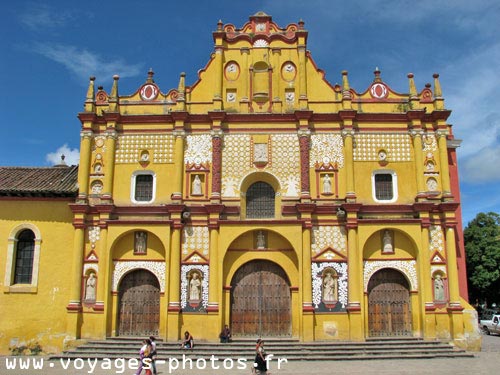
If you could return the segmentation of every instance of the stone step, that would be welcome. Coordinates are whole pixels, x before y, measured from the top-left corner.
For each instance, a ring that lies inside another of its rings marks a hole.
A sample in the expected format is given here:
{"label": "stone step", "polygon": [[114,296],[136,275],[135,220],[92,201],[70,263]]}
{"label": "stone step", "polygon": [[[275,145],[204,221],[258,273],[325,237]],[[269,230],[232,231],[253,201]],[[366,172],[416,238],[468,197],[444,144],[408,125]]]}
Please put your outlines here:
{"label": "stone step", "polygon": [[[275,358],[285,358],[289,360],[312,360],[375,359],[457,357],[473,357],[473,355],[443,342],[437,341],[427,341],[417,338],[391,338],[378,340],[370,339],[365,342],[331,341],[302,342],[292,339],[281,339],[271,338],[265,340],[267,354],[273,354]],[[161,340],[157,341],[158,358],[163,359],[175,358],[179,360],[186,358],[193,360],[203,358],[209,360],[214,353],[219,358],[245,358],[249,361],[253,361],[255,344],[254,340],[239,338],[230,343],[224,344],[200,341],[195,343],[195,348],[191,350],[180,350],[180,342],[165,342]],[[104,340],[92,340],[77,348],[51,357],[51,359],[68,358],[96,358],[100,359],[137,358],[141,342],[140,338],[125,338],[121,337]]]}

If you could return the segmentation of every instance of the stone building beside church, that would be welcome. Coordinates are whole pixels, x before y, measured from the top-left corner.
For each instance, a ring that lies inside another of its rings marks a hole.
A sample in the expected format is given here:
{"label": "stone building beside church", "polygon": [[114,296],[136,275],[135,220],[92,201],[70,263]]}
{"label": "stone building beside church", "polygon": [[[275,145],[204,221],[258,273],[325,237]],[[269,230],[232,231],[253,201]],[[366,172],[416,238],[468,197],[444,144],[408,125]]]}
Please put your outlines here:
{"label": "stone building beside church", "polygon": [[34,340],[47,350],[58,350],[81,339],[154,335],[167,340],[178,340],[187,329],[199,340],[216,341],[223,325],[230,325],[234,336],[291,337],[301,340],[364,340],[370,337],[408,336],[449,340],[460,346],[476,350],[481,340],[476,332],[475,312],[468,302],[456,154],[459,143],[453,136],[437,73],[432,82],[417,90],[412,73],[408,75],[408,93],[394,92],[376,68],[373,80],[360,90],[350,87],[347,71],[342,72],[337,85],[328,82],[307,49],[308,34],[302,21],[282,28],[260,11],[240,28],[219,22],[213,34],[215,49],[193,85],[188,86],[182,72],[177,87],[166,91],[155,83],[153,70],[133,94],[121,94],[117,75],[109,93],[90,79],[83,112],[77,114],[81,122],[79,167],[61,165],[48,168],[0,167],[0,296],[0,351]]}

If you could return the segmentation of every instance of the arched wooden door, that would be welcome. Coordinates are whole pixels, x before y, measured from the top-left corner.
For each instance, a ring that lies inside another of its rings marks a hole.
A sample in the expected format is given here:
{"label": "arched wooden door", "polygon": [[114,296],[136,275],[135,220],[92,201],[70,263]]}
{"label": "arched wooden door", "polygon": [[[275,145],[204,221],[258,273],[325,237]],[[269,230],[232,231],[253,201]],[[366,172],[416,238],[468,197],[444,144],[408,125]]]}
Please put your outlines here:
{"label": "arched wooden door", "polygon": [[119,285],[118,335],[123,336],[143,336],[158,335],[159,329],[160,299],[160,288],[158,280],[155,275],[148,271],[140,269],[131,272],[125,275]]}
{"label": "arched wooden door", "polygon": [[396,270],[392,269],[383,269],[376,272],[371,278],[368,285],[368,315],[369,335],[373,337],[396,336],[412,336],[411,302],[408,282],[403,274]]}
{"label": "arched wooden door", "polygon": [[291,336],[291,299],[290,284],[284,270],[276,264],[268,261],[256,260],[245,264],[234,274],[231,285],[232,289],[231,298],[231,328],[234,336],[250,336],[254,337],[263,336]]}

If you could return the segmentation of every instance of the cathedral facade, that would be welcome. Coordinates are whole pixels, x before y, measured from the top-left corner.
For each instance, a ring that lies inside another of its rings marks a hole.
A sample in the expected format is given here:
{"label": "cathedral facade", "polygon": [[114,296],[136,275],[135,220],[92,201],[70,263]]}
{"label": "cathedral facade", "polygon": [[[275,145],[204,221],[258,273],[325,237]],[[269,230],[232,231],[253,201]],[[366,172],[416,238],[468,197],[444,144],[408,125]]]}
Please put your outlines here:
{"label": "cathedral facade", "polygon": [[155,82],[152,70],[136,93],[121,95],[117,75],[109,93],[90,80],[83,111],[78,116],[81,122],[80,162],[78,167],[58,166],[51,168],[1,168],[0,199],[0,274],[3,285],[1,300],[0,350],[34,340],[50,351],[77,344],[81,340],[119,336],[157,336],[174,342],[188,329],[198,340],[216,341],[223,326],[229,324],[235,337],[291,337],[303,341],[326,340],[362,341],[372,337],[416,337],[449,340],[462,347],[477,350],[480,341],[474,309],[468,304],[456,155],[459,143],[453,136],[437,73],[432,82],[418,91],[412,74],[408,74],[408,93],[394,92],[376,68],[372,82],[360,91],[350,87],[347,71],[342,72],[337,85],[329,84],[307,49],[308,34],[302,21],[281,28],[268,15],[259,11],[240,28],[219,22],[213,34],[215,50],[191,87],[181,72],[178,87],[165,92]]}

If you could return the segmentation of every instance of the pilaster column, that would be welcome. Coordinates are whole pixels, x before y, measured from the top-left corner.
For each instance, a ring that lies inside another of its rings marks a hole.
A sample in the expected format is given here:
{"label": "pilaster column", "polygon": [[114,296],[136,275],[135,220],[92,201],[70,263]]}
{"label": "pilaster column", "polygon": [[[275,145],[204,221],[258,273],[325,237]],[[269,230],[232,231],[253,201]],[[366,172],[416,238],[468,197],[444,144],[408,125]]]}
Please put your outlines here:
{"label": "pilaster column", "polygon": [[456,248],[457,246],[455,238],[455,231],[453,226],[446,226],[446,245],[447,259],[448,279],[448,283],[450,302],[450,307],[460,307],[461,305],[460,301],[459,286],[457,263]]}
{"label": "pilaster column", "polygon": [[310,156],[309,152],[310,150],[310,130],[306,129],[301,129],[298,133],[299,137],[300,155],[301,181],[301,198],[306,199],[310,199],[310,172],[309,174]]}
{"label": "pilaster column", "polygon": [[306,51],[305,38],[299,37],[298,47],[299,61],[299,109],[308,109],[307,86],[307,82],[306,59]]}
{"label": "pilaster column", "polygon": [[180,307],[180,263],[181,241],[181,234],[182,226],[180,223],[176,223],[172,232],[171,250],[170,261],[170,275],[169,279],[170,281],[169,294],[170,298],[169,307]]}
{"label": "pilaster column", "polygon": [[411,131],[410,133],[412,137],[413,141],[413,145],[415,154],[416,176],[417,184],[417,198],[424,196],[426,191],[425,186],[423,174],[424,173],[423,164],[422,136],[422,131]]}
{"label": "pilaster column", "polygon": [[174,182],[174,189],[172,195],[172,200],[181,200],[182,198],[183,185],[184,167],[184,142],[185,134],[184,130],[174,130],[173,134],[175,138],[174,151],[174,163],[176,170]]}
{"label": "pilaster column", "polygon": [[215,76],[214,95],[213,102],[214,106],[214,110],[222,110],[222,91],[223,69],[223,50],[222,46],[217,46],[215,49]]}
{"label": "pilaster column", "polygon": [[[80,135],[81,135],[80,148],[80,157],[78,175],[79,192],[78,199],[81,200],[86,200],[88,195],[89,189],[89,177],[90,173],[91,153],[91,144],[93,136],[92,130],[83,130]],[[91,127],[91,123],[87,126]]]}
{"label": "pilaster column", "polygon": [[351,129],[347,130],[343,130],[342,134],[344,141],[345,159],[346,181],[346,201],[355,201],[356,197],[354,185],[354,166],[353,147],[353,143],[354,131]]}
{"label": "pilaster column", "polygon": [[250,49],[247,47],[241,47],[240,51],[243,57],[242,60],[241,73],[240,71],[241,79],[241,89],[242,91],[240,95],[241,97],[241,101],[248,102],[249,98],[249,57]]}
{"label": "pilaster column", "polygon": [[219,234],[217,226],[210,226],[210,247],[209,270],[209,298],[207,312],[218,312],[219,308],[219,293],[220,287],[219,282],[219,270],[218,247],[218,240]]}
{"label": "pilaster column", "polygon": [[219,202],[221,198],[221,180],[222,158],[222,140],[223,134],[222,130],[215,130],[211,132],[212,138],[212,188],[210,200],[214,202]]}
{"label": "pilaster column", "polygon": [[69,311],[79,311],[81,308],[81,297],[82,275],[82,271],[84,251],[84,242],[85,230],[83,225],[75,227],[74,234],[74,244],[72,258],[71,276],[70,293],[70,299],[69,304],[66,309]]}
{"label": "pilaster column", "polygon": [[114,170],[115,168],[115,150],[117,137],[117,133],[115,129],[116,124],[108,124],[108,129],[105,134],[106,138],[105,164],[104,167],[105,172],[104,181],[104,193],[102,197],[105,200],[111,200],[113,195]]}
{"label": "pilaster column", "polygon": [[109,272],[108,261],[109,255],[107,247],[107,242],[108,230],[107,226],[104,224],[100,225],[99,244],[99,250],[98,254],[99,260],[98,264],[99,266],[98,285],[96,299],[96,304],[98,307],[98,309],[103,309],[105,305],[105,301],[107,300],[107,290],[109,290],[107,286],[107,279],[110,277]]}
{"label": "pilaster column", "polygon": [[435,133],[438,138],[438,143],[440,159],[440,171],[442,191],[442,197],[451,196],[451,190],[450,181],[448,160],[447,143],[447,130],[439,130]]}

